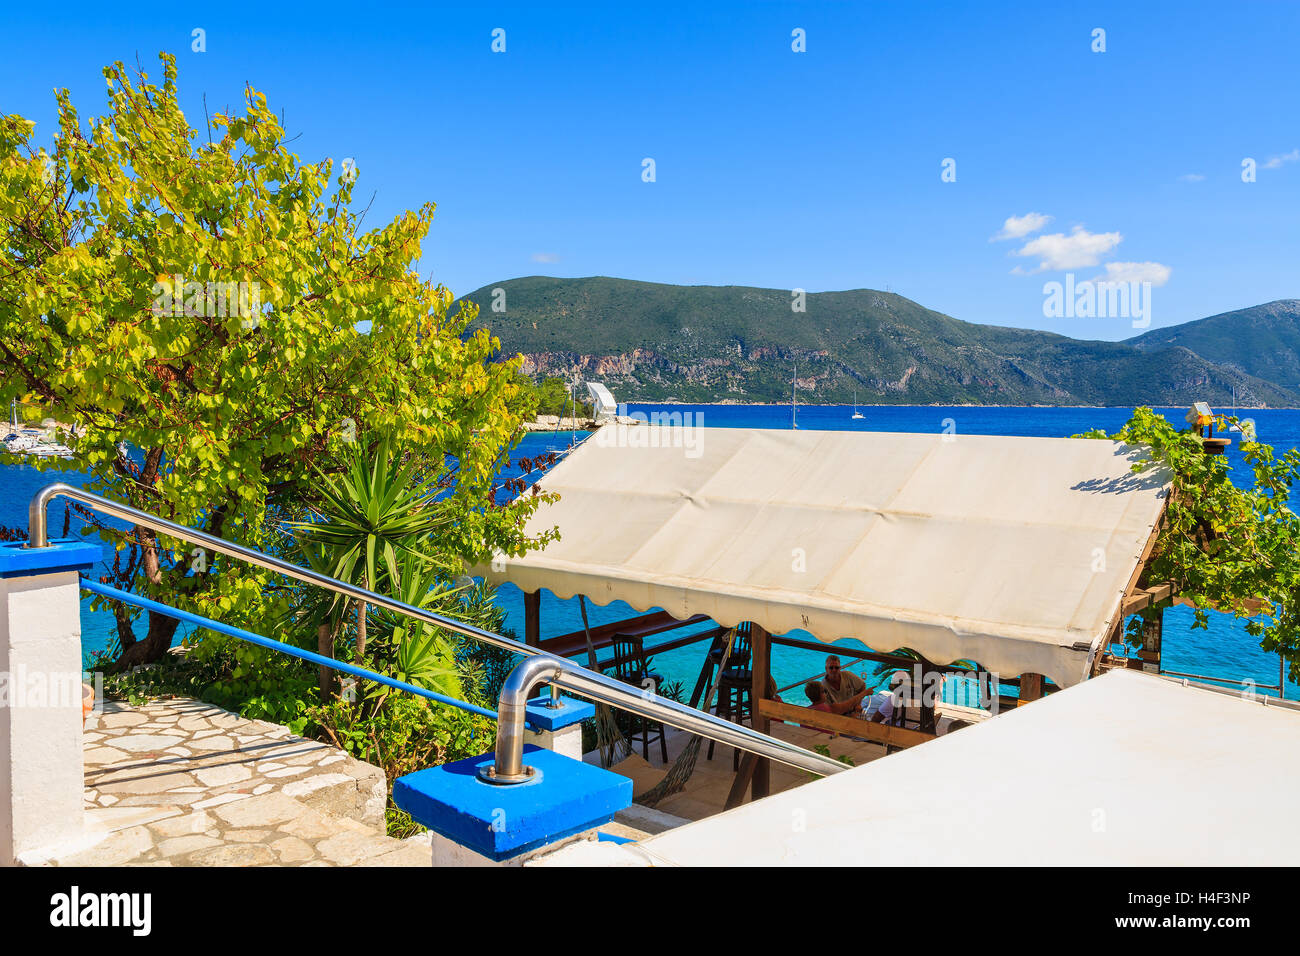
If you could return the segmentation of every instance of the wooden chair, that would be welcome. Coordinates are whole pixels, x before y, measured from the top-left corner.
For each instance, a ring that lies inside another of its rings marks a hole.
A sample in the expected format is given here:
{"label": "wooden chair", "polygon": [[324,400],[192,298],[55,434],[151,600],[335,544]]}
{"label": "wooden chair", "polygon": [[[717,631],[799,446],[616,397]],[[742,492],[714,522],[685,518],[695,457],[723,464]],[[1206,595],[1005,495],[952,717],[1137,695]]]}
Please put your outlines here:
{"label": "wooden chair", "polygon": [[[650,670],[642,638],[638,635],[615,634],[612,641],[614,672],[616,678],[639,689],[648,689],[657,694],[663,676]],[[630,746],[641,740],[644,759],[649,760],[649,749],[651,741],[657,738],[660,744],[662,758],[666,765],[668,759],[665,724],[629,712],[632,729],[628,736]]]}
{"label": "wooden chair", "polygon": [[[727,662],[729,668],[748,668],[750,663],[752,651],[752,626],[750,622],[742,622],[736,626],[736,634],[732,647],[732,651]],[[726,650],[725,634],[716,644],[716,650],[717,666]]]}

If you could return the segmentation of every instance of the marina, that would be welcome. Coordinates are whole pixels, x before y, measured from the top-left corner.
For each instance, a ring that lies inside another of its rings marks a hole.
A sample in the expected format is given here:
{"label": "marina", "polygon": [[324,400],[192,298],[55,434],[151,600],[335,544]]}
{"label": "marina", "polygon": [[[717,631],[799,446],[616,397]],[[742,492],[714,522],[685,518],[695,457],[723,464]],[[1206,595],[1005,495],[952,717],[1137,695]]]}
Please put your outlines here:
{"label": "marina", "polygon": [[45,458],[73,459],[74,451],[60,440],[65,435],[75,435],[76,429],[61,425],[52,418],[46,418],[38,428],[20,423],[17,403],[13,402],[11,408],[8,428],[3,440],[4,450],[9,454]]}

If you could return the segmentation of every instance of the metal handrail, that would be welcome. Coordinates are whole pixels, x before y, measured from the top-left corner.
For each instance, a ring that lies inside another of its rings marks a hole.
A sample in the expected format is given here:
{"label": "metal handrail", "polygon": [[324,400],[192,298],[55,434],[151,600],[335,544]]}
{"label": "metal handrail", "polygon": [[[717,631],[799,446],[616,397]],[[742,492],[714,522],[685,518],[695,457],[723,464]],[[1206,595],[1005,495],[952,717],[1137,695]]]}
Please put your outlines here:
{"label": "metal handrail", "polygon": [[[29,548],[48,547],[47,506],[54,497],[70,498],[110,516],[186,542],[202,545],[220,554],[329,590],[527,657],[540,658],[546,662],[547,682],[578,694],[790,766],[825,776],[847,770],[847,766],[833,759],[642,690],[630,689],[626,684],[530,646],[495,633],[399,601],[195,529],[188,528],[64,483],[54,483],[39,490],[29,504]],[[522,717],[507,711],[515,699],[508,700],[503,686],[499,717],[499,736],[504,736],[522,749]]]}
{"label": "metal handrail", "polygon": [[1269,684],[1259,683],[1250,678],[1231,678],[1182,672],[1160,669],[1156,672],[1161,676],[1165,676],[1215,681],[1227,684],[1244,685],[1248,684],[1254,688],[1265,690],[1279,690],[1279,697],[1284,697],[1285,685],[1283,681],[1278,684]]}
{"label": "metal handrail", "polygon": [[498,713],[474,704],[321,654],[313,652],[177,608],[88,579],[84,578],[79,582],[82,589],[97,595],[167,616],[179,621],[229,636],[355,677],[371,681],[474,714],[494,720],[498,719]]}

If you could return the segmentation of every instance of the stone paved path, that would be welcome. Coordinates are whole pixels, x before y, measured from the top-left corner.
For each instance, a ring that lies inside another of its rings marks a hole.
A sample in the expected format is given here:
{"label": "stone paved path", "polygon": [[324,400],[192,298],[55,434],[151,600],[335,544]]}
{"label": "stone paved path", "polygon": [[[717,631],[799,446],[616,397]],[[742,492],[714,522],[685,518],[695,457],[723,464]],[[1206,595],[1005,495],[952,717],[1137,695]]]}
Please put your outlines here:
{"label": "stone paved path", "polygon": [[29,859],[28,863],[54,865],[324,865],[429,866],[431,853],[426,840],[395,840],[384,834],[385,780],[382,771],[325,744],[295,736],[282,726],[243,718],[207,703],[180,698],[152,702],[138,707],[112,701],[86,722],[85,749],[87,840],[79,846],[60,848],[52,858]]}

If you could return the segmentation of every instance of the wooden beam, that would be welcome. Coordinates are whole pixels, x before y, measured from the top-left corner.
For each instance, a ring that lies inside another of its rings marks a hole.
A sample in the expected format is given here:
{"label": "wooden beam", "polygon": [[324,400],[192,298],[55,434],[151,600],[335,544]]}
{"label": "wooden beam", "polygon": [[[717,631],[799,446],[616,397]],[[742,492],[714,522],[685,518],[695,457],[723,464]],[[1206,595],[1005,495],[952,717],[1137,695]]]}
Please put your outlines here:
{"label": "wooden beam", "polygon": [[[762,714],[758,704],[766,699],[770,678],[771,635],[759,625],[751,622],[751,703],[752,711],[751,724],[754,730],[767,735],[770,729],[770,720]],[[765,757],[756,760],[753,772],[752,799],[757,800],[770,794],[770,760]]]}
{"label": "wooden beam", "polygon": [[[914,658],[872,651],[862,651],[849,647],[817,641],[809,641],[781,636],[771,638],[771,642],[775,645],[787,646],[821,652],[828,656],[832,655],[876,662],[904,668],[909,671],[920,662]],[[935,664],[927,661],[925,665],[926,669],[947,673],[968,673],[968,668],[951,664],[945,665]]]}
{"label": "wooden beam", "polygon": [[526,622],[526,629],[525,642],[528,646],[537,647],[540,643],[540,609],[541,597],[540,590],[532,592],[524,592],[524,603]]}
{"label": "wooden beam", "polygon": [[[648,655],[674,650],[707,640],[712,641],[715,637],[727,633],[727,628],[717,627],[693,634],[670,640],[658,645],[645,649]],[[607,670],[619,662],[616,655],[597,662],[598,670]]]}
{"label": "wooden beam", "polygon": [[[1247,610],[1253,614],[1267,613],[1272,607],[1270,602],[1262,598],[1244,599],[1243,604]],[[1172,604],[1176,606],[1182,606],[1195,607],[1195,602],[1190,598],[1179,595],[1175,595],[1172,599]],[[1210,609],[1218,610],[1215,605],[1211,604]]]}
{"label": "wooden beam", "polygon": [[749,786],[753,777],[758,759],[756,755],[751,752],[746,752],[742,758],[734,781],[726,799],[724,810],[730,810],[741,805],[746,790]]}
{"label": "wooden beam", "polygon": [[[659,611],[591,628],[592,642],[597,649],[610,646],[616,633],[637,634],[645,636],[709,620],[706,615],[701,614],[679,621],[666,612]],[[566,657],[585,651],[587,646],[585,632],[581,630],[543,640],[539,645],[542,649],[557,656]]]}
{"label": "wooden beam", "polygon": [[1137,588],[1124,599],[1121,611],[1121,615],[1125,617],[1145,609],[1161,601],[1172,599],[1176,592],[1175,586],[1171,581],[1143,588]]}
{"label": "wooden beam", "polygon": [[833,714],[786,703],[763,699],[758,702],[758,712],[771,719],[779,719],[817,729],[830,731],[848,736],[864,738],[872,742],[887,746],[903,748],[917,745],[935,739],[935,735],[915,730],[866,721],[859,718]]}

